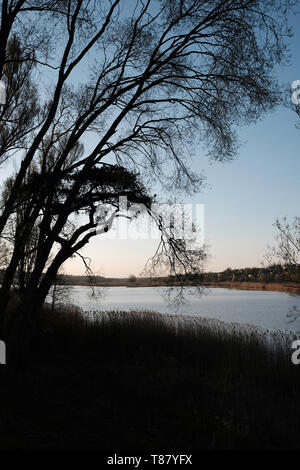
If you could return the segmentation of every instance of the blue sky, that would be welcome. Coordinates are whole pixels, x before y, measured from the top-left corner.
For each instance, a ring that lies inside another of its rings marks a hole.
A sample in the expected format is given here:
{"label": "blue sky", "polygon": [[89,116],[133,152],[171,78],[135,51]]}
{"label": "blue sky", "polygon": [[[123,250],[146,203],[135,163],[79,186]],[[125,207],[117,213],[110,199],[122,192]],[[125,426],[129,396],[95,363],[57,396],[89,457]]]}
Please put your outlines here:
{"label": "blue sky", "polygon": [[[286,215],[291,218],[299,214],[300,190],[300,160],[299,156],[300,130],[296,129],[297,116],[290,110],[281,107],[274,112],[266,116],[256,124],[242,129],[239,136],[243,142],[237,160],[223,165],[214,164],[206,167],[207,178],[212,188],[198,197],[205,205],[205,226],[206,236],[211,245],[212,260],[209,267],[213,270],[219,270],[231,267],[255,266],[260,264],[268,244],[272,244],[275,233],[273,224],[276,217],[282,218]],[[278,73],[279,80],[288,84],[300,79],[300,15],[290,18],[294,28],[294,36],[290,43],[291,65],[280,67]]]}

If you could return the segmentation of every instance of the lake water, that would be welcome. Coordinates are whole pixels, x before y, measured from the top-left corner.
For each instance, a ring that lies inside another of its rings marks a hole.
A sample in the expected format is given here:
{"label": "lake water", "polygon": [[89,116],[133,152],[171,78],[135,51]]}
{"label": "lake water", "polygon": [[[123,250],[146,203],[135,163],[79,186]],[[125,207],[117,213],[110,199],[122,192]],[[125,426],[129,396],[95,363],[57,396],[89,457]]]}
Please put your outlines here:
{"label": "lake water", "polygon": [[[300,330],[300,297],[293,294],[279,292],[238,290],[219,288],[210,288],[206,290],[206,294],[201,297],[194,295],[187,295],[187,303],[176,311],[174,307],[167,304],[163,295],[166,288],[141,287],[131,288],[123,287],[95,288],[96,295],[102,293],[102,297],[93,299],[89,288],[81,286],[69,286],[69,302],[81,308],[85,311],[98,310],[149,310],[169,314],[191,315],[222,320],[226,322],[237,322],[243,324],[249,324],[269,329],[287,330],[296,332]],[[287,315],[296,308],[299,312],[299,318],[291,323]]]}

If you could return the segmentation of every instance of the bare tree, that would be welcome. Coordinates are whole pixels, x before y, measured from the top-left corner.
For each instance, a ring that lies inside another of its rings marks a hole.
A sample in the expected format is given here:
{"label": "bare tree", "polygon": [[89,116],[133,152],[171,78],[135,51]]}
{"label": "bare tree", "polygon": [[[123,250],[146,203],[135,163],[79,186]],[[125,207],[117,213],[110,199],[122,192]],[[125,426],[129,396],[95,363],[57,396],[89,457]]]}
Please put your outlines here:
{"label": "bare tree", "polygon": [[133,284],[136,283],[137,279],[135,275],[131,274],[130,274],[128,279],[129,283]]}
{"label": "bare tree", "polygon": [[[28,194],[20,242],[15,244],[0,293],[0,306],[2,317],[6,310],[11,284],[33,227],[38,227],[38,238],[33,269],[30,274],[21,304],[9,318],[6,334],[13,344],[31,328],[37,311],[42,304],[62,263],[79,251],[93,237],[109,230],[117,216],[122,216],[118,197],[126,196],[130,204],[143,203],[151,217],[151,184],[160,182],[165,190],[198,191],[203,178],[191,168],[190,155],[201,141],[205,143],[210,157],[219,160],[232,159],[237,151],[236,127],[256,120],[279,103],[280,93],[273,75],[274,65],[282,61],[285,48],[284,37],[290,33],[284,30],[286,8],[292,2],[260,0],[213,0],[209,2],[198,0],[137,0],[129,5],[120,0],[104,2],[84,0],[46,1],[28,1],[12,2],[3,1],[2,20],[2,57],[7,55],[9,40],[13,41],[15,49],[19,51],[21,34],[14,26],[16,19],[24,18],[27,25],[31,15],[39,15],[42,33],[45,19],[53,25],[58,43],[55,55],[51,55],[53,40],[41,34],[44,60],[31,53],[20,61],[24,70],[29,62],[32,84],[34,77],[32,70],[36,69],[39,84],[51,78],[51,84],[39,91],[39,101],[35,98],[34,119],[20,146],[22,160],[0,214],[0,236],[4,232],[22,194]],[[163,232],[158,264],[168,262],[171,270],[186,275],[201,269],[207,252],[202,248],[195,250],[186,243],[177,241]],[[98,209],[105,204],[112,208],[111,216],[99,230]],[[15,12],[8,24],[4,21],[11,9]],[[0,160],[7,157],[7,149],[4,145]],[[76,213],[86,217],[85,222],[76,218]],[[8,102],[14,100],[8,87]],[[30,41],[25,40],[24,50],[28,50]],[[31,36],[36,44],[37,30]],[[81,83],[78,79],[79,70],[84,79]]]}
{"label": "bare tree", "polygon": [[300,281],[300,217],[295,217],[293,221],[289,222],[285,216],[281,222],[278,218],[273,225],[277,228],[276,243],[274,246],[269,248],[266,258],[269,264],[275,263],[283,265],[289,275],[289,280]]}
{"label": "bare tree", "polygon": [[66,284],[66,277],[67,276],[62,273],[58,273],[49,291],[47,298],[47,302],[51,303],[50,304],[51,311],[54,312],[55,308],[62,305],[67,303],[69,299],[69,292],[70,294],[69,288]]}
{"label": "bare tree", "polygon": [[[293,221],[289,222],[285,216],[281,222],[278,218],[274,224],[277,229],[276,244],[268,249],[268,251],[265,257],[269,265],[276,264],[280,264],[282,267],[287,277],[287,280],[295,282],[300,282],[300,217],[295,217]],[[289,322],[293,322],[300,317],[300,309],[295,304],[290,310],[287,316]]]}

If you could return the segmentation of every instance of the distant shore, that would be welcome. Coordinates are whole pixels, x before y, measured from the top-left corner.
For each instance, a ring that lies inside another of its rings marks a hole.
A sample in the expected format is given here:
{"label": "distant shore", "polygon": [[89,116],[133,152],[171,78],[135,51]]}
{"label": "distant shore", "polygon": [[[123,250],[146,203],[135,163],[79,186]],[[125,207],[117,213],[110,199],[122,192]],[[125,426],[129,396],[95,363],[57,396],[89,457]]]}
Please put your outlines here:
{"label": "distant shore", "polygon": [[219,282],[211,283],[207,284],[207,287],[218,287],[235,289],[246,290],[272,291],[285,292],[297,294],[300,294],[300,283],[292,282],[246,282],[248,281],[240,282],[229,282],[221,281]]}
{"label": "distant shore", "polygon": [[[272,291],[285,292],[297,294],[300,294],[300,283],[282,281],[284,282],[253,282],[249,281],[237,282],[220,281],[216,282],[203,283],[202,285],[206,287],[214,287],[234,289],[245,290]],[[131,283],[124,279],[124,281],[120,280],[112,281],[114,280],[105,281],[96,283],[95,286],[104,287],[127,287],[131,288],[136,287],[165,287],[168,285],[160,281],[151,280],[147,281],[147,280],[136,281],[135,283]],[[76,283],[77,282],[67,285],[78,286],[86,286],[89,284],[82,282]],[[175,283],[171,285],[176,285]]]}

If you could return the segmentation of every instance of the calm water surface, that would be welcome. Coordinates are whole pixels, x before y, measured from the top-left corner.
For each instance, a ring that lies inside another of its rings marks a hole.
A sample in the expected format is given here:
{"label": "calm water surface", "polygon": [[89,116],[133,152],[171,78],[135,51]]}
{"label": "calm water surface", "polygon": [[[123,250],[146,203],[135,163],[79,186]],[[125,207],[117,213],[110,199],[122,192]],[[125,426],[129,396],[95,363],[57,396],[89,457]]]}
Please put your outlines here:
{"label": "calm water surface", "polygon": [[[177,310],[167,304],[163,295],[166,288],[141,287],[135,288],[119,287],[99,288],[95,289],[96,294],[103,294],[100,298],[91,299],[91,292],[88,287],[80,286],[69,286],[69,302],[80,307],[87,312],[93,310],[150,310],[168,314],[173,313],[184,315],[202,316],[208,318],[216,318],[228,322],[235,322],[254,325],[269,329],[300,331],[300,297],[292,294],[279,292],[236,290],[220,288],[209,288],[204,296],[187,295],[188,302]],[[291,323],[287,316],[296,307],[299,311],[299,318]]]}

